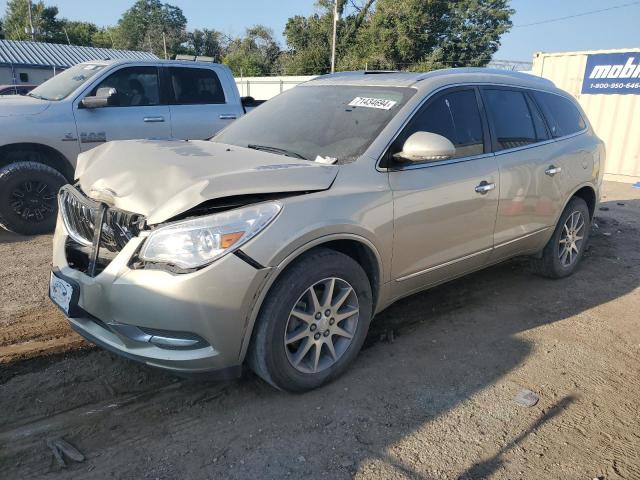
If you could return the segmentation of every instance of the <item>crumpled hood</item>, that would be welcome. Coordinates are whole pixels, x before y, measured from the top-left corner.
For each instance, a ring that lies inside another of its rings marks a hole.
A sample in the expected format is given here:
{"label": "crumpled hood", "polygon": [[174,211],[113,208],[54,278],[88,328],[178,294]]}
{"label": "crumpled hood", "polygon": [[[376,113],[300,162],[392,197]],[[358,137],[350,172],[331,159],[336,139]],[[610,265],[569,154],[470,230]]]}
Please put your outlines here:
{"label": "crumpled hood", "polygon": [[110,142],[79,156],[75,175],[82,190],[92,198],[107,202],[120,209],[145,215],[149,224],[160,223],[208,200],[237,195],[326,190],[330,187],[340,167],[334,165],[325,165],[255,150],[206,141],[177,141],[134,140]]}
{"label": "crumpled hood", "polygon": [[0,96],[0,117],[9,117],[35,115],[42,113],[49,107],[51,102],[26,96],[11,95],[9,96]]}

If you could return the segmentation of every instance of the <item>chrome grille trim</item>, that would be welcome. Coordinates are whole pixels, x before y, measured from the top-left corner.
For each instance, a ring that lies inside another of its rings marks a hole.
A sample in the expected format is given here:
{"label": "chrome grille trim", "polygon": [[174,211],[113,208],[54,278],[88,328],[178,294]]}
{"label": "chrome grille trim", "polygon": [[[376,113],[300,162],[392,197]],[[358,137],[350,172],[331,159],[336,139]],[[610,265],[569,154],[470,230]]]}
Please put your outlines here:
{"label": "chrome grille trim", "polygon": [[61,188],[58,197],[59,207],[65,227],[70,237],[78,243],[84,246],[92,246],[95,228],[95,220],[101,208],[101,204],[90,199],[83,195],[71,185],[66,185]]}
{"label": "chrome grille trim", "polygon": [[68,235],[75,245],[79,245],[88,249],[89,261],[87,271],[90,277],[96,274],[96,266],[106,267],[110,262],[109,255],[100,255],[100,250],[104,249],[116,254],[122,250],[131,239],[139,235],[145,224],[146,218],[142,215],[124,211],[107,205],[87,197],[78,189],[68,184],[60,189],[58,198],[59,206],[64,225]]}

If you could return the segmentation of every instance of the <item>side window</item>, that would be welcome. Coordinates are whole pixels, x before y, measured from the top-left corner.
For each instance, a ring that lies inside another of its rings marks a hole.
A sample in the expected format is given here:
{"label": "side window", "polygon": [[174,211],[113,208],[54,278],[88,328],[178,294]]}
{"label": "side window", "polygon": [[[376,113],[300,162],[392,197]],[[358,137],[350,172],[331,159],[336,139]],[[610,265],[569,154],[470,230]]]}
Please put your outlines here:
{"label": "side window", "polygon": [[173,103],[190,105],[197,104],[221,104],[225,103],[225,97],[223,89],[217,74],[212,69],[201,68],[171,67],[169,70],[170,79],[173,89],[175,98]]}
{"label": "side window", "polygon": [[530,96],[530,94],[526,95],[529,108],[532,115],[536,136],[537,140],[540,141],[548,140],[550,137],[545,124],[544,118],[539,108]]}
{"label": "side window", "polygon": [[399,138],[397,144],[397,151],[401,150],[403,142],[412,134],[418,131],[434,133],[441,135],[449,139],[457,149],[453,158],[457,158],[478,155],[484,153],[484,146],[482,122],[474,89],[468,90],[458,90],[440,95],[428,103],[426,107],[418,112],[407,128]]}
{"label": "side window", "polygon": [[134,67],[124,68],[115,72],[104,80],[92,91],[91,95],[94,96],[99,88],[115,88],[118,93],[118,107],[147,106],[160,105],[160,94],[158,74],[158,70],[156,67],[146,66],[144,67]]}
{"label": "side window", "polygon": [[531,112],[528,105],[524,94],[519,91],[500,89],[486,89],[484,95],[486,105],[496,138],[497,150],[502,150],[529,145],[538,141]]}
{"label": "side window", "polygon": [[553,137],[555,138],[576,133],[586,128],[586,124],[582,116],[577,108],[570,100],[558,95],[541,92],[535,92],[534,95],[536,101],[540,106],[547,120]]}

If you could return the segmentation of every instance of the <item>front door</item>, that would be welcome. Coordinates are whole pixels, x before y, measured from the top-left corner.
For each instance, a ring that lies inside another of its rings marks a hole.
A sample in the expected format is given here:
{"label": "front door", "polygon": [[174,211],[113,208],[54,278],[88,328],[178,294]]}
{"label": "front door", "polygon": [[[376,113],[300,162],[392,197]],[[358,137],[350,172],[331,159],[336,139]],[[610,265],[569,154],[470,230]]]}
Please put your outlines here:
{"label": "front door", "polygon": [[116,88],[119,105],[93,109],[83,108],[79,99],[74,108],[78,137],[83,152],[108,141],[131,139],[166,138],[171,136],[170,112],[168,105],[163,105],[160,88],[158,68],[154,66],[135,66],[120,69],[110,75],[96,86],[88,95],[95,95],[98,88]]}
{"label": "front door", "polygon": [[400,151],[405,140],[416,131],[432,132],[446,137],[455,145],[456,152],[453,159],[405,165],[396,163],[390,167],[389,180],[393,194],[395,230],[392,265],[393,288],[395,296],[401,296],[481,267],[486,263],[493,245],[493,237],[498,201],[499,170],[494,156],[490,151],[488,132],[477,90],[471,87],[462,87],[442,92],[429,101],[416,115],[392,146],[389,154]]}

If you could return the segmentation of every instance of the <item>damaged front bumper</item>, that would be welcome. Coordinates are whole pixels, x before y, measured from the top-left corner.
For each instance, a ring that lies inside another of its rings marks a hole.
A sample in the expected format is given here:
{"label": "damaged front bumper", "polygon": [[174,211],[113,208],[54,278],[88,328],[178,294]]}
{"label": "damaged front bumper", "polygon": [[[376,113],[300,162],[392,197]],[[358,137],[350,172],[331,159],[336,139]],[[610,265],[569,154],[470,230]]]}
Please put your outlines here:
{"label": "damaged front bumper", "polygon": [[53,243],[53,274],[74,286],[75,296],[68,317],[71,326],[86,339],[118,354],[147,364],[180,373],[200,373],[218,371],[234,374],[239,373],[243,343],[249,341],[248,324],[257,298],[270,273],[271,268],[257,268],[231,253],[202,269],[187,274],[176,274],[165,270],[137,269],[130,268],[130,262],[145,239],[135,236],[96,276],[91,276],[69,265],[67,254],[68,235],[60,218]]}

